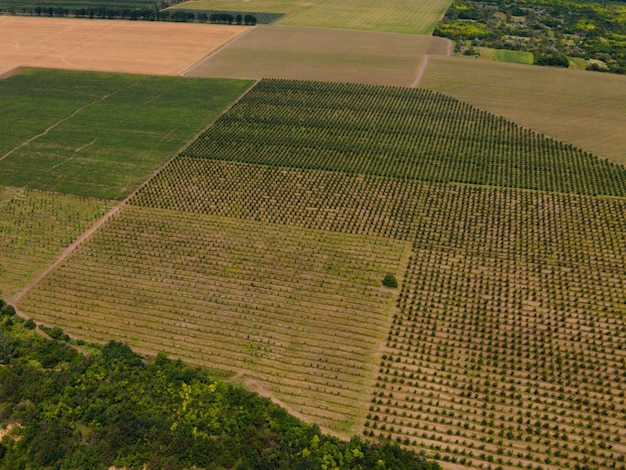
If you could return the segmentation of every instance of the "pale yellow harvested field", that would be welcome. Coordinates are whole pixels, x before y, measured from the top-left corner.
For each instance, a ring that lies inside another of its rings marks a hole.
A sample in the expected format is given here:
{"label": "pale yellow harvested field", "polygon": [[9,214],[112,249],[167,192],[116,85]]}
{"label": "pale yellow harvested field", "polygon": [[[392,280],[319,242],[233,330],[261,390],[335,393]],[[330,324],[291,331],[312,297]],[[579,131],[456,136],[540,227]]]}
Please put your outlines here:
{"label": "pale yellow harvested field", "polygon": [[605,74],[573,70],[486,61],[456,57],[431,57],[419,86],[441,92],[512,120],[521,125],[577,146],[585,150],[626,165],[626,77],[612,74]]}
{"label": "pale yellow harvested field", "polygon": [[165,75],[178,75],[203,58],[209,53],[247,29],[243,27],[199,24],[73,19],[0,16],[0,76],[17,66],[24,66]]}

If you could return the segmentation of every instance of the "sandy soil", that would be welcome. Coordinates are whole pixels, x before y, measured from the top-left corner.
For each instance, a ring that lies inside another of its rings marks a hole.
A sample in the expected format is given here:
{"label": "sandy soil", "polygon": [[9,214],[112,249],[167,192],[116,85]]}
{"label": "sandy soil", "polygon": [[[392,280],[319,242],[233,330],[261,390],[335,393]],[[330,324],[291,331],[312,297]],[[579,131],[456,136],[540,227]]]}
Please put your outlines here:
{"label": "sandy soil", "polygon": [[0,64],[0,76],[19,66],[25,66],[166,75],[178,75],[205,57],[209,53],[248,29],[244,27],[215,25],[111,20],[93,20],[0,16]]}

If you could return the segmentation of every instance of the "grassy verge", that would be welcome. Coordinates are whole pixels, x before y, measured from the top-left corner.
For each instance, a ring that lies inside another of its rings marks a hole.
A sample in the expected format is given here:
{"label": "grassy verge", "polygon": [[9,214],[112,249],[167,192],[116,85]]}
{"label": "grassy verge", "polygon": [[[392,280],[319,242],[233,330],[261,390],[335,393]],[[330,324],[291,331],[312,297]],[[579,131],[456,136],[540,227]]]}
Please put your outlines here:
{"label": "grassy verge", "polygon": [[529,52],[500,49],[494,49],[482,47],[480,49],[480,57],[501,62],[505,62],[525,64],[529,65],[533,64],[533,54]]}

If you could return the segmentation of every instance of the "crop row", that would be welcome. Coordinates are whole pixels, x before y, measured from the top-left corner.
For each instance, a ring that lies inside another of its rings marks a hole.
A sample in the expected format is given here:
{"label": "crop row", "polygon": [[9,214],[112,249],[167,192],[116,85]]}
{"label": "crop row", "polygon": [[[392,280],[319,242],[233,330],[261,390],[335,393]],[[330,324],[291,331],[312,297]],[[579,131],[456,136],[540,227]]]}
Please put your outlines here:
{"label": "crop row", "polygon": [[241,100],[181,154],[187,156],[286,167],[327,170],[430,181],[467,183],[583,194],[626,196],[626,168],[595,157],[569,145],[551,139],[469,105],[432,91],[349,84],[264,80],[259,83]]}
{"label": "crop row", "polygon": [[376,364],[370,359],[389,326],[389,311],[393,304],[393,294],[379,284],[386,273],[397,271],[406,250],[405,244],[378,237],[355,236],[195,214],[128,205],[27,296],[20,307],[38,320],[59,326],[80,338],[120,339],[151,353],[161,351],[212,367],[241,372],[300,413],[334,429],[344,422],[353,423],[367,405],[367,387],[373,385]]}
{"label": "crop row", "polygon": [[626,456],[626,391],[623,385],[626,375],[626,232],[626,201],[580,196],[462,186],[439,191],[434,187],[419,228],[384,354],[365,429],[365,435],[390,437],[411,446],[439,453],[443,459],[475,467],[493,464],[505,467],[571,467],[575,465],[607,469],[622,465]]}
{"label": "crop row", "polygon": [[95,220],[103,215],[112,206],[109,202],[93,198],[77,197],[37,191],[7,189],[5,195],[0,190],[0,293],[7,295],[16,289],[24,286],[36,272],[44,268],[63,248],[67,246]]}
{"label": "crop row", "polygon": [[414,181],[368,176],[348,175],[327,171],[273,167],[212,160],[178,157],[146,185],[130,202],[137,205],[232,217],[361,235],[374,235],[403,240],[413,239],[415,235],[415,220],[418,210],[428,196],[428,185]]}

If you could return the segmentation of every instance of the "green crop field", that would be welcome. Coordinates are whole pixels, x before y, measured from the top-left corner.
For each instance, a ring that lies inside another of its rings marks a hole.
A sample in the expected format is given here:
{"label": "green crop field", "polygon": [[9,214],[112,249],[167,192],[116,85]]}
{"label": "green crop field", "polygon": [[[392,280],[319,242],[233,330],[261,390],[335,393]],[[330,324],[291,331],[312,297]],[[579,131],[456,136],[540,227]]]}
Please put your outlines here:
{"label": "green crop field", "polygon": [[531,65],[533,64],[533,54],[529,52],[501,49],[495,49],[483,47],[479,48],[481,58],[493,60],[501,62],[517,63]]}
{"label": "green crop field", "polygon": [[196,79],[29,69],[8,79],[0,80],[0,125],[9,137],[0,143],[0,184],[108,199],[122,199],[136,188],[154,171],[175,155],[180,148],[214,119],[251,84],[244,81]]}
{"label": "green crop field", "polygon": [[371,0],[362,1],[354,0],[334,0],[303,2],[298,2],[291,0],[253,0],[245,2],[232,2],[217,0],[209,1],[192,1],[175,7],[196,10],[224,10],[228,11],[286,13],[285,19],[280,20],[280,24],[326,28],[351,29],[372,31],[427,35],[432,33],[436,24],[443,16],[452,2],[447,0],[393,0],[382,2]]}
{"label": "green crop field", "polygon": [[[231,372],[250,388],[269,395],[296,414],[344,436],[356,431],[439,456],[444,466],[522,468],[591,466],[603,469],[626,458],[626,400],[624,396],[626,321],[626,169],[445,96],[426,90],[264,79],[135,194],[106,224],[21,299],[20,309],[37,320],[62,327],[76,337],[93,340],[122,339],[145,353],[161,352]],[[390,272],[398,277],[399,289],[383,288],[381,280]]]}
{"label": "green crop field", "polygon": [[12,188],[0,188],[0,296],[8,297],[14,294],[16,290],[22,288],[41,270],[51,263],[60,252],[71,243],[96,220],[112,207],[111,203],[103,200]]}
{"label": "green crop field", "polygon": [[301,79],[403,86],[410,86],[415,80],[419,63],[425,54],[438,55],[448,55],[451,47],[447,40],[428,36],[410,36],[399,34],[289,26],[258,27],[242,36],[225,48],[201,62],[186,72],[186,76],[225,77],[251,79],[274,78]]}
{"label": "green crop field", "polygon": [[471,59],[432,57],[419,86],[441,92],[512,120],[526,127],[572,144],[590,152],[626,165],[626,133],[615,130],[626,129],[626,80],[625,76],[591,73],[574,70],[565,70],[546,67],[532,67]]}
{"label": "green crop field", "polygon": [[210,1],[191,1],[178,4],[174,7],[177,9],[206,10],[227,11],[238,11],[247,13],[252,12],[261,12],[291,14],[295,14],[312,7],[316,4],[312,2],[297,2],[293,0],[254,0],[242,2],[243,1],[232,1],[212,0]]}

